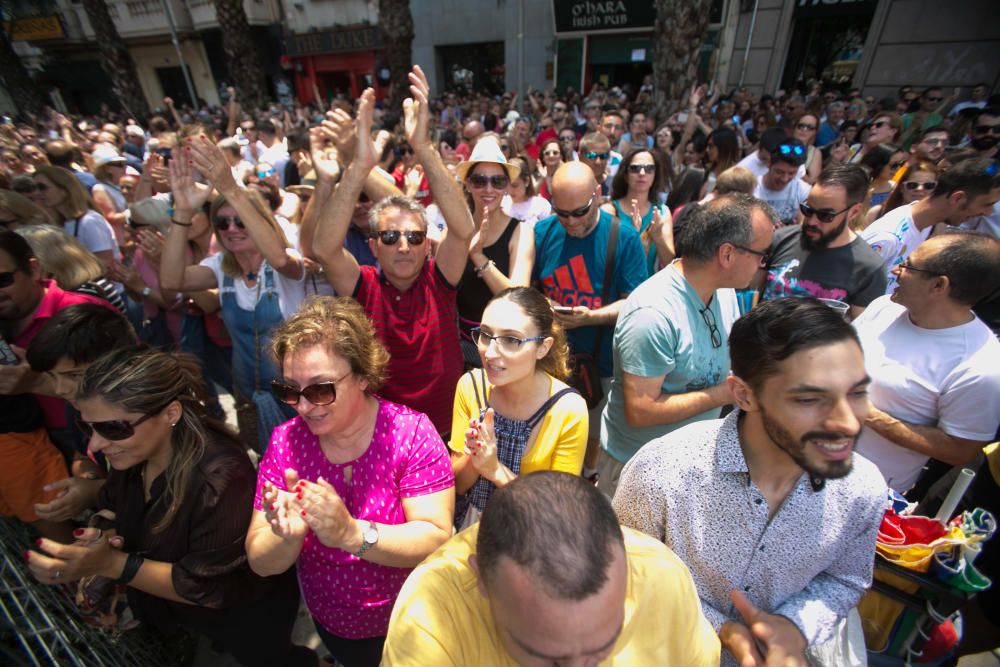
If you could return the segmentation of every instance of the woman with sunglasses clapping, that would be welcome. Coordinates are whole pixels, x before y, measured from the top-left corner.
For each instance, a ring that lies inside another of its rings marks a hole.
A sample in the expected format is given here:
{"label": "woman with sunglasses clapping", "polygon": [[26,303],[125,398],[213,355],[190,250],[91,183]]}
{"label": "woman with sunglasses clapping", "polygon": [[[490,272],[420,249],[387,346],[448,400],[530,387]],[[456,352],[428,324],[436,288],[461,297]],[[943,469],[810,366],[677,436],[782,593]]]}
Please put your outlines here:
{"label": "woman with sunglasses clapping", "polygon": [[[270,429],[291,416],[285,410],[283,419],[278,413],[280,408],[266,404],[269,399],[264,393],[277,372],[268,354],[268,342],[272,329],[297,310],[304,296],[304,270],[301,256],[290,248],[281,229],[259,194],[238,186],[221,151],[206,136],[189,137],[184,153],[170,161],[170,170],[174,212],[161,259],[160,280],[162,289],[191,292],[218,288],[222,315],[232,341],[233,371],[241,436],[246,443],[262,451],[270,438]],[[210,196],[210,188],[194,182],[192,167],[197,167],[221,194],[211,204],[209,213],[221,251],[194,265],[187,265],[185,254],[193,216]]]}
{"label": "woman with sunglasses clapping", "polygon": [[224,425],[205,416],[200,369],[193,358],[137,348],[107,354],[87,369],[77,392],[81,428],[90,438],[90,450],[104,454],[112,469],[98,499],[98,512],[93,527],[76,530],[71,546],[43,540],[27,555],[29,568],[41,583],[60,584],[90,577],[103,577],[128,586],[129,607],[138,619],[164,633],[173,633],[179,625],[200,633],[245,665],[315,665],[316,657],[310,650],[292,646],[290,638],[300,598],[293,575],[259,578],[249,567],[244,543],[251,518],[255,472],[242,447]]}
{"label": "woman with sunglasses clapping", "polygon": [[625,155],[612,181],[610,201],[600,208],[625,223],[630,224],[640,233],[647,256],[647,273],[651,275],[657,270],[657,264],[664,267],[674,259],[674,243],[670,211],[667,206],[659,203],[659,194],[665,187],[667,180],[666,168],[654,149],[639,149]]}
{"label": "woman with sunglasses clapping", "polygon": [[338,663],[351,667],[376,667],[380,661],[392,606],[410,570],[451,536],[455,484],[445,446],[428,416],[375,395],[387,375],[389,356],[362,307],[351,298],[315,297],[273,333],[273,354],[281,366],[282,380],[273,382],[273,392],[286,404],[294,407],[299,416],[276,429],[259,468],[255,509],[246,544],[251,567],[261,576],[275,576],[296,566],[303,597],[324,643]]}

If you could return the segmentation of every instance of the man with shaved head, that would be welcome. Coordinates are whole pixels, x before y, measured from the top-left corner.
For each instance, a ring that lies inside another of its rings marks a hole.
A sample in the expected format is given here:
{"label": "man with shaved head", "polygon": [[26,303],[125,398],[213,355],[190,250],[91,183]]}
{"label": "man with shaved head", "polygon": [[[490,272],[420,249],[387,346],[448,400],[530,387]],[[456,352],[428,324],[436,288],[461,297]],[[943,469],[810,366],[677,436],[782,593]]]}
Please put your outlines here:
{"label": "man with shaved head", "polygon": [[601,414],[612,375],[612,340],[617,317],[625,298],[647,278],[645,255],[638,233],[632,225],[620,225],[617,219],[600,209],[600,190],[591,167],[581,162],[563,164],[554,174],[552,182],[552,207],[554,215],[538,222],[535,227],[535,264],[532,282],[554,303],[557,321],[567,330],[570,347],[579,364],[581,357],[589,357],[599,374],[601,384],[587,402],[591,410],[588,448],[584,473],[595,481],[597,450]]}

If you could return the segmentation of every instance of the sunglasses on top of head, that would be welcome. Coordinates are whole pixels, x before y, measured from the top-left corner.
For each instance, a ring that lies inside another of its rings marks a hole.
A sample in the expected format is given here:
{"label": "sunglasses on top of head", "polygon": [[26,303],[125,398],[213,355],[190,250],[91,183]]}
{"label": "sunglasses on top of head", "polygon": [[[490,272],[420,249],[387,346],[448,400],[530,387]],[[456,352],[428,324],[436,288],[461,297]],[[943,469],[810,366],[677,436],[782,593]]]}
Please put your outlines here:
{"label": "sunglasses on top of head", "polygon": [[798,145],[783,144],[778,147],[778,152],[783,155],[795,154],[797,156],[803,155],[805,151],[803,147]]}
{"label": "sunglasses on top of head", "polygon": [[79,415],[76,419],[76,424],[86,437],[90,438],[95,432],[105,440],[114,441],[126,440],[134,435],[136,427],[142,423],[159,414],[176,399],[171,399],[171,401],[133,421],[121,419],[93,422],[84,421]]}
{"label": "sunglasses on top of head", "polygon": [[264,170],[258,170],[256,173],[257,177],[261,179],[265,179],[275,174],[275,169],[271,168]]}
{"label": "sunglasses on top of head", "polygon": [[235,216],[231,217],[223,216],[216,216],[213,220],[213,225],[216,230],[223,231],[230,229],[234,223],[237,229],[245,229],[245,225],[239,217]]}
{"label": "sunglasses on top of head", "polygon": [[482,174],[471,174],[467,180],[471,187],[475,189],[484,189],[489,183],[494,189],[499,190],[505,188],[509,185],[509,179],[506,175],[500,174],[491,176],[487,176]]}
{"label": "sunglasses on top of head", "polygon": [[402,232],[398,230],[383,230],[375,233],[383,245],[394,246],[401,237],[405,237],[409,245],[416,246],[423,244],[426,238],[426,232],[413,230]]}

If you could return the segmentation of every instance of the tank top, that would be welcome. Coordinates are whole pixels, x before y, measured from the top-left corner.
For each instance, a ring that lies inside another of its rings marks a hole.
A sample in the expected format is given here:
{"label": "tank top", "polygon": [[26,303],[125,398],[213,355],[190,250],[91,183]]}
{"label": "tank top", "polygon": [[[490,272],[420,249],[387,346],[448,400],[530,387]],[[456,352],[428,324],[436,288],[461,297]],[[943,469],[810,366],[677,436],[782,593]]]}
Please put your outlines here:
{"label": "tank top", "polygon": [[[485,307],[494,296],[484,280],[476,274],[477,267],[468,259],[457,293],[457,307],[462,335],[468,340],[470,329],[479,325]],[[507,226],[494,243],[485,247],[483,251],[487,258],[493,261],[499,271],[509,276],[511,260],[509,246],[514,232],[520,221],[510,217]]]}

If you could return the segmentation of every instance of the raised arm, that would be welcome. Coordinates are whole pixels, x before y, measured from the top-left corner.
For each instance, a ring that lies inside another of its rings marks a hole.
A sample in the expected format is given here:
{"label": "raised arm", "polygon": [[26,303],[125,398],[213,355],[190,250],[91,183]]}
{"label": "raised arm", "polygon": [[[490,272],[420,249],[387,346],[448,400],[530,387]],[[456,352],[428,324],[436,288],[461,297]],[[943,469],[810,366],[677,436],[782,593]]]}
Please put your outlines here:
{"label": "raised arm", "polygon": [[446,223],[446,232],[437,252],[437,266],[441,273],[450,284],[457,285],[460,280],[467,261],[470,242],[475,232],[475,225],[461,189],[434,148],[428,132],[430,89],[425,75],[419,66],[415,65],[409,75],[411,98],[404,100],[404,122],[407,138],[428,179],[428,183]]}
{"label": "raised arm", "polygon": [[186,260],[186,249],[192,216],[199,210],[210,195],[211,189],[194,181],[190,161],[181,156],[170,162],[169,168],[174,205],[174,211],[160,259],[160,290],[189,292],[210,289],[218,287],[217,280],[213,271],[208,267],[197,265],[188,266]]}
{"label": "raised arm", "polygon": [[337,180],[341,172],[341,168],[335,153],[328,151],[325,144],[328,134],[321,125],[310,129],[310,152],[314,171],[317,177],[315,188],[312,196],[306,208],[301,222],[299,243],[303,255],[314,258],[313,247],[313,240],[320,212],[332,195]]}

